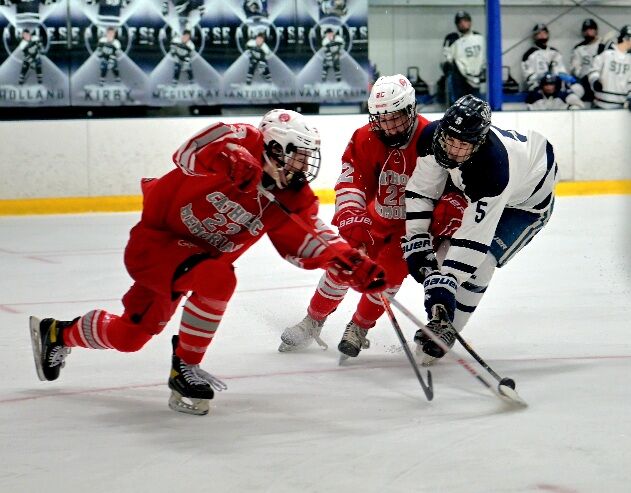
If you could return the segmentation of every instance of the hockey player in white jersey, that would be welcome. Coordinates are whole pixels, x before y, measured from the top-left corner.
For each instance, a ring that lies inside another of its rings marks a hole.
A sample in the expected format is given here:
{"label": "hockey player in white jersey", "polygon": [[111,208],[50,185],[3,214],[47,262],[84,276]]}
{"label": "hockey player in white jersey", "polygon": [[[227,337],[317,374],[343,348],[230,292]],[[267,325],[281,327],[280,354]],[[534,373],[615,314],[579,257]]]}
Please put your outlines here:
{"label": "hockey player in white jersey", "polygon": [[183,71],[187,72],[189,84],[193,81],[192,59],[195,54],[195,46],[191,39],[191,31],[185,29],[180,37],[176,36],[171,42],[170,49],[170,55],[172,56],[174,63],[174,72],[172,84],[176,86],[179,82],[181,72]]}
{"label": "hockey player in white jersey", "polygon": [[326,82],[329,71],[333,71],[336,81],[340,83],[342,79],[341,66],[341,58],[345,44],[343,37],[332,28],[328,27],[325,31],[325,36],[322,41],[323,55],[323,62],[321,76],[322,82]]}
{"label": "hockey player in white jersey", "polygon": [[570,66],[571,64],[571,75],[577,79],[585,91],[583,98],[584,101],[593,101],[593,92],[588,81],[588,75],[592,66],[593,59],[605,50],[605,46],[602,41],[598,36],[598,26],[594,19],[588,18],[582,24],[581,31],[584,39],[574,47],[571,57]]}
{"label": "hockey player in white jersey", "polygon": [[[406,189],[406,235],[402,239],[402,247],[411,275],[424,286],[426,311],[429,317],[428,328],[450,347],[455,343],[455,331],[461,331],[478,305],[497,267],[502,267],[546,225],[552,212],[558,170],[552,146],[542,135],[531,131],[526,136],[511,130],[503,130],[491,125],[491,110],[487,103],[471,95],[464,96],[447,110],[443,118],[426,126],[417,143],[419,160]],[[441,195],[449,178],[465,194],[468,203],[460,227],[448,242],[444,242],[434,256],[429,228],[435,202]],[[443,351],[420,331],[414,335],[426,365],[445,355]]]}
{"label": "hockey player in white jersey", "polygon": [[573,76],[568,73],[561,54],[556,48],[548,46],[549,36],[549,30],[545,24],[539,23],[534,26],[533,31],[533,37],[534,45],[525,52],[522,58],[522,71],[526,86],[528,91],[535,92],[538,90],[540,81],[545,74],[549,72],[559,75],[564,82],[579,98],[583,97],[585,91]]}
{"label": "hockey player in white jersey", "polygon": [[469,13],[465,11],[458,11],[454,19],[458,32],[453,32],[446,36],[443,45],[443,59],[442,68],[447,78],[449,104],[453,104],[457,99],[466,94],[471,94],[480,97],[480,85],[484,76],[486,64],[486,45],[484,37],[476,31],[472,30],[472,19]]}
{"label": "hockey player in white jersey", "polygon": [[618,39],[618,43],[594,58],[591,70],[588,75],[588,79],[594,91],[594,106],[603,109],[620,109],[626,104],[631,111],[631,53],[631,25],[626,25],[621,29]]}
{"label": "hockey player in white jersey", "polygon": [[264,33],[260,31],[254,38],[249,40],[246,45],[246,53],[249,58],[249,63],[246,78],[246,84],[250,85],[256,73],[259,72],[266,81],[271,83],[272,79],[269,67],[268,60],[272,53],[272,52],[266,42],[266,37]]}
{"label": "hockey player in white jersey", "polygon": [[23,56],[21,69],[18,84],[23,85],[27,79],[29,71],[33,69],[36,74],[37,83],[41,84],[43,80],[41,55],[43,48],[41,41],[38,35],[25,28],[22,32],[22,39],[16,51],[21,51]]}
{"label": "hockey player in white jersey", "polygon": [[104,85],[108,71],[111,71],[115,77],[115,82],[120,82],[120,73],[118,63],[118,58],[122,55],[121,43],[116,37],[116,29],[111,26],[106,29],[105,36],[100,38],[97,46],[96,55],[100,60],[100,85]]}

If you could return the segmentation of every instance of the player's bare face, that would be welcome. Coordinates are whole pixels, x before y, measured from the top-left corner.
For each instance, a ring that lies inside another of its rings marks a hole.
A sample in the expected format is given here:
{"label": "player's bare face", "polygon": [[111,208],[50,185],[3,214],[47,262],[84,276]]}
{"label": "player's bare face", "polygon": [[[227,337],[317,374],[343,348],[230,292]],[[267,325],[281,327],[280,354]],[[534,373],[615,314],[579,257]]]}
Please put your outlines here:
{"label": "player's bare face", "polygon": [[446,135],[441,140],[441,144],[449,159],[460,164],[468,160],[473,152],[474,144],[460,140],[454,137]]}
{"label": "player's bare face", "polygon": [[407,112],[402,110],[392,113],[380,115],[376,115],[376,122],[380,129],[388,136],[394,136],[405,131],[407,127],[409,119]]}

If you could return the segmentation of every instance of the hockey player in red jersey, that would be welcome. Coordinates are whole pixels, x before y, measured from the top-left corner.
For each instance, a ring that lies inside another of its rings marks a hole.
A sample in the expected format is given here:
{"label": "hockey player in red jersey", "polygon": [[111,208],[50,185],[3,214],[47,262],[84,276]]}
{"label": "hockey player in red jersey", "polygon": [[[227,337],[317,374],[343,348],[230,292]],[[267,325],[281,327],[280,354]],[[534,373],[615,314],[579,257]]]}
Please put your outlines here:
{"label": "hockey player in red jersey", "polygon": [[[401,74],[380,77],[374,85],[368,100],[369,122],[355,131],[342,157],[342,172],[336,184],[336,210],[333,220],[341,235],[350,245],[363,250],[383,267],[386,273],[387,296],[395,296],[408,272],[407,266],[402,254],[400,238],[405,235],[405,187],[416,165],[416,141],[429,121],[416,112],[415,92],[409,81]],[[321,279],[307,309],[307,315],[302,321],[283,332],[279,351],[286,352],[305,348],[315,340],[323,347],[327,347],[319,335],[326,319],[339,305],[348,291],[348,284],[328,270]],[[356,357],[361,350],[369,347],[367,332],[385,311],[378,294],[364,293],[352,318],[348,323],[338,347],[343,357]],[[455,211],[454,222],[460,221],[461,212]],[[449,226],[450,219],[439,224]],[[447,232],[437,234],[444,237]]]}
{"label": "hockey player in red jersey", "polygon": [[[334,234],[317,216],[318,201],[307,183],[317,175],[320,164],[320,140],[318,132],[298,113],[286,110],[272,110],[264,116],[258,128],[244,124],[229,125],[218,123],[203,130],[182,145],[172,157],[177,167],[159,179],[143,180],[144,205],[141,220],[131,231],[124,258],[126,268],[135,282],[123,298],[124,313],[120,316],[96,309],[70,322],[31,317],[31,333],[37,373],[41,380],[56,380],[71,348],[114,349],[124,352],[138,351],[169,322],[184,295],[191,292],[185,302],[178,335],[173,337],[172,365],[168,383],[172,393],[169,404],[172,409],[193,414],[206,414],[215,390],[224,390],[223,382],[200,368],[199,364],[213,338],[236,286],[233,262],[267,233],[280,255],[292,263],[307,269],[331,268],[360,293],[384,289],[383,271],[375,262]],[[327,248],[287,218],[286,214],[262,195],[259,186],[270,192],[275,198],[316,229],[331,244]]]}

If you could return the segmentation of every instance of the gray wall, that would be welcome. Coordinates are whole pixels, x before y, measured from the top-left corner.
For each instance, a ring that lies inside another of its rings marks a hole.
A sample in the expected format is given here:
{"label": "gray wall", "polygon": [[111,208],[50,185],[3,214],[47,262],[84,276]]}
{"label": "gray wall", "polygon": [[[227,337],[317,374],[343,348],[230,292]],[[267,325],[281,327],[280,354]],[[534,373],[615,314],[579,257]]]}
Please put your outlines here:
{"label": "gray wall", "polygon": [[[397,1],[369,0],[369,56],[372,62],[376,63],[382,75],[397,73],[405,74],[408,66],[419,66],[422,78],[433,88],[441,73],[439,66],[443,39],[446,34],[455,30],[453,21],[455,12],[462,8],[472,14],[474,30],[486,34],[484,1],[455,2],[447,0],[401,0]],[[502,9],[502,37],[503,65],[510,66],[511,74],[518,82],[522,81],[520,64],[522,55],[531,44],[530,31],[537,22],[546,22],[550,30],[550,45],[559,49],[568,68],[573,46],[581,40],[580,26],[585,18],[595,16],[567,0],[530,1],[526,0],[501,1]],[[594,13],[618,28],[625,24],[631,24],[631,0],[611,1],[583,1],[582,3]],[[613,29],[597,17],[601,35],[612,34]],[[523,38],[528,38],[516,46]],[[558,16],[564,13],[561,17],[553,21]]]}

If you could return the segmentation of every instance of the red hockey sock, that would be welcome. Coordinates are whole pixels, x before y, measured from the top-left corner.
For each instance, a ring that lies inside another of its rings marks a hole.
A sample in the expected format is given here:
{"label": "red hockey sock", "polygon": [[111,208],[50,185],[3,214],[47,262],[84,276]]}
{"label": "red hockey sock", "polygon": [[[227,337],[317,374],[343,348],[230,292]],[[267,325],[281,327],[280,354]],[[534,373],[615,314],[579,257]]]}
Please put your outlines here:
{"label": "red hockey sock", "polygon": [[227,305],[227,301],[215,300],[202,297],[194,292],[185,303],[179,330],[179,343],[175,354],[188,364],[199,364],[212,340],[225,311]]}
{"label": "red hockey sock", "polygon": [[188,290],[193,292],[185,303],[179,330],[179,343],[175,351],[176,355],[186,363],[191,365],[200,363],[213,338],[236,286],[236,279],[232,265],[223,263],[213,260],[206,260],[195,267],[176,282],[176,287],[180,291]]}
{"label": "red hockey sock", "polygon": [[101,310],[92,310],[80,318],[71,326],[63,331],[63,342],[66,347],[81,347],[95,349],[116,349],[122,352],[134,352],[143,347],[153,335],[143,330],[140,325],[134,324],[125,317],[120,317]]}
{"label": "red hockey sock", "polygon": [[[360,327],[366,330],[373,328],[380,316],[384,313],[385,309],[382,304],[378,293],[373,294],[363,294],[359,302],[356,310],[351,320]],[[401,286],[399,285],[385,290],[385,295],[389,298],[395,296]]]}
{"label": "red hockey sock", "polygon": [[348,286],[339,282],[327,271],[321,278],[314,294],[311,300],[307,311],[309,316],[315,320],[319,321],[323,320],[335,310],[344,298],[348,290]]}

